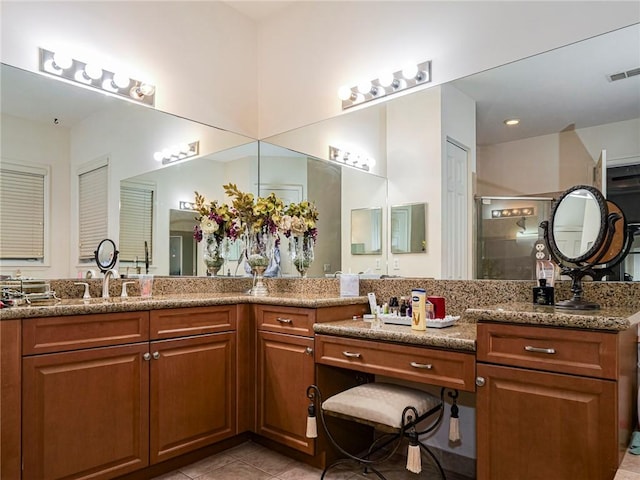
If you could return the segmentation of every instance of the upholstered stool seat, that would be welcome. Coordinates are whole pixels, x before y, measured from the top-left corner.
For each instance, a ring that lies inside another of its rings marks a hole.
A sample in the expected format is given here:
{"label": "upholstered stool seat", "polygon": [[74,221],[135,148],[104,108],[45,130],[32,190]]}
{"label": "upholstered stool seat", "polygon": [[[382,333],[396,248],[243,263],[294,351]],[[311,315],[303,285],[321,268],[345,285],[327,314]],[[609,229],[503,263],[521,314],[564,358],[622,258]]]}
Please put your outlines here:
{"label": "upholstered stool seat", "polygon": [[[439,397],[418,389],[400,385],[376,382],[356,386],[334,395],[323,401],[319,388],[313,384],[307,388],[307,395],[311,402],[309,406],[309,419],[307,427],[307,436],[311,438],[317,437],[316,418],[316,411],[328,439],[344,457],[327,466],[322,473],[321,480],[327,475],[328,470],[346,462],[356,462],[363,467],[365,473],[370,472],[384,480],[384,475],[375,467],[394,457],[404,437],[409,439],[409,448],[407,460],[407,469],[415,474],[422,471],[420,456],[422,451],[429,456],[443,480],[447,479],[437,458],[419,437],[436,429],[441,422],[444,410],[444,388],[442,388]],[[336,441],[327,427],[325,415],[353,421],[373,427],[376,433],[367,451],[357,455],[351,453]],[[424,430],[417,429],[420,424]]]}
{"label": "upholstered stool seat", "polygon": [[349,419],[375,427],[383,431],[398,431],[402,428],[403,414],[404,409],[408,406],[414,407],[419,417],[440,405],[440,400],[430,393],[415,389],[398,385],[374,382],[357,386],[337,394],[324,401],[321,406],[324,413]]}

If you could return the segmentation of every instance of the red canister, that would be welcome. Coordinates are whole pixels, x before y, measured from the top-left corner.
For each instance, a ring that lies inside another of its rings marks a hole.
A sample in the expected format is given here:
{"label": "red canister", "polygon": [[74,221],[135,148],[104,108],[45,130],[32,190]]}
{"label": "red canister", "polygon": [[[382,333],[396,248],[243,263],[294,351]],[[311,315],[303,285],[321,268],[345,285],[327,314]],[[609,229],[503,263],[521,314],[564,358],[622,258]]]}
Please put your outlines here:
{"label": "red canister", "polygon": [[440,296],[430,296],[426,299],[434,305],[435,318],[443,319],[446,315],[445,298]]}

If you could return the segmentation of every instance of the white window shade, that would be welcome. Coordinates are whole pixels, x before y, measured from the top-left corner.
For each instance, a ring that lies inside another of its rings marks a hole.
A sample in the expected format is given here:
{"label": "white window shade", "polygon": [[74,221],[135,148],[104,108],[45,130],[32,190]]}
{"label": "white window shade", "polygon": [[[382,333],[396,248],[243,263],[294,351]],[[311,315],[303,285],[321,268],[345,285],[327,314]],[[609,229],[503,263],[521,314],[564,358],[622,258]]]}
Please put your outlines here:
{"label": "white window shade", "polygon": [[121,261],[145,261],[145,241],[148,245],[149,259],[151,262],[153,222],[154,186],[142,184],[126,183],[121,185],[120,194],[120,226],[119,253]]}
{"label": "white window shade", "polygon": [[12,167],[3,166],[0,170],[0,230],[2,234],[2,242],[0,242],[0,258],[10,260],[44,260],[44,254],[45,182],[47,171],[43,169]]}
{"label": "white window shade", "polygon": [[96,168],[79,174],[79,260],[84,261],[94,259],[94,253],[100,241],[108,237],[108,168],[106,164]]}

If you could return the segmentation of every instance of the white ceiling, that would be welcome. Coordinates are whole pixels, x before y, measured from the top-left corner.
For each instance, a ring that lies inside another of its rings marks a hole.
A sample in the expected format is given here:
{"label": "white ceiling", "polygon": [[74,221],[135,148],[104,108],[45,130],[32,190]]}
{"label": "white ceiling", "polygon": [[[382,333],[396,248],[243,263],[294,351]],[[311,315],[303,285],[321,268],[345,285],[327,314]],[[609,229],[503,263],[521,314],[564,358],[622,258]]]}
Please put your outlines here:
{"label": "white ceiling", "polygon": [[[611,83],[606,75],[640,67],[640,24],[484,72],[453,82],[455,86],[477,101],[477,144],[484,145],[554,133],[570,128],[579,128],[640,117],[640,75]],[[2,68],[1,107],[4,113],[48,123],[58,117],[60,126],[72,126],[98,109],[129,103],[61,82],[52,82],[49,78],[12,68]],[[502,120],[512,117],[521,118],[521,125],[507,129]],[[257,15],[258,4],[275,2],[231,2],[241,4],[257,4],[247,7]]]}
{"label": "white ceiling", "polygon": [[249,17],[258,22],[269,16],[288,5],[295,3],[294,1],[275,1],[267,0],[257,1],[247,0],[249,1],[241,0],[227,0],[226,3],[241,13]]}

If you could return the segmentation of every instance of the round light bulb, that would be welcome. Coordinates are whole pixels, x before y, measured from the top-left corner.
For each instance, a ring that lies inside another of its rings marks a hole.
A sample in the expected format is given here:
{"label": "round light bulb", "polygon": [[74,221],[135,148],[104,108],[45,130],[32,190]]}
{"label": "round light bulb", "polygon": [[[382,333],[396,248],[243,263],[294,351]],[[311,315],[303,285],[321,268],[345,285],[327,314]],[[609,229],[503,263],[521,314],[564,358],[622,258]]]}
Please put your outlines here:
{"label": "round light bulb", "polygon": [[168,159],[171,158],[171,150],[168,148],[166,148],[162,150],[162,154],[164,159]]}
{"label": "round light bulb", "polygon": [[54,53],[53,56],[53,62],[55,65],[57,67],[64,70],[69,68],[72,66],[73,62],[72,58],[60,53]]}
{"label": "round light bulb", "polygon": [[179,156],[181,152],[181,148],[180,145],[175,145],[171,147],[171,152],[173,156]]}
{"label": "round light bulb", "polygon": [[162,152],[158,151],[153,154],[153,157],[155,161],[160,162],[163,160],[164,156]]}
{"label": "round light bulb", "polygon": [[338,88],[338,95],[339,99],[345,101],[350,99],[352,95],[352,91],[350,87],[344,85]]}
{"label": "round light bulb", "polygon": [[386,73],[386,72],[381,74],[378,78],[378,82],[384,87],[390,87],[394,80],[394,76],[393,73]]}
{"label": "round light bulb", "polygon": [[371,92],[372,88],[372,84],[371,81],[367,80],[363,80],[358,83],[357,88],[359,92],[365,95]]}
{"label": "round light bulb", "polygon": [[403,68],[402,73],[403,77],[407,79],[415,79],[418,73],[418,68],[416,64],[408,64]]}
{"label": "round light bulb", "polygon": [[139,87],[139,89],[142,95],[146,96],[150,96],[154,94],[155,92],[155,88],[152,84],[142,83]]}
{"label": "round light bulb", "polygon": [[180,146],[180,152],[186,155],[187,154],[189,154],[191,149],[189,144],[185,143],[182,143]]}
{"label": "round light bulb", "polygon": [[84,70],[84,74],[89,78],[95,80],[97,80],[101,78],[103,73],[103,69],[95,64],[91,64],[89,63],[90,64],[86,64]]}
{"label": "round light bulb", "polygon": [[130,79],[128,76],[118,73],[114,73],[112,81],[113,85],[117,88],[124,89],[128,87],[130,83]]}

